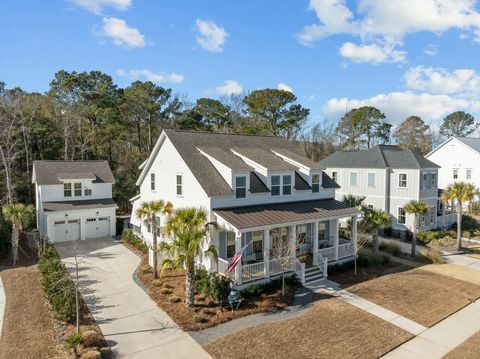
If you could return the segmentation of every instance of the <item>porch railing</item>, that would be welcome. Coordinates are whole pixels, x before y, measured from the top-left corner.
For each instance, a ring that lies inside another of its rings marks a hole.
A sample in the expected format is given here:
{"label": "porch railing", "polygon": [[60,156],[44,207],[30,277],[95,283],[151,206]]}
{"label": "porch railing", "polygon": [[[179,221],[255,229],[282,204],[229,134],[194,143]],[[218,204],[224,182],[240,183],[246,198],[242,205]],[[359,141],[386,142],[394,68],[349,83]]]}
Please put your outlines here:
{"label": "porch railing", "polygon": [[217,267],[217,272],[225,276],[233,279],[234,275],[234,273],[227,273],[228,266],[229,264],[227,260],[220,258],[218,258]]}
{"label": "porch railing", "polygon": [[340,259],[354,255],[354,244],[352,243],[346,243],[348,244],[343,244],[338,246],[338,259]]}
{"label": "porch railing", "polygon": [[260,262],[251,264],[243,265],[242,266],[242,282],[246,282],[256,280],[263,278],[264,278],[264,262]]}
{"label": "porch railing", "polygon": [[296,274],[300,280],[300,281],[302,285],[305,284],[305,263],[300,262],[297,257],[293,257],[292,260],[292,269]]}
{"label": "porch railing", "polygon": [[316,264],[321,272],[323,277],[327,278],[328,264],[328,259],[322,256],[322,255],[320,252],[320,250],[317,250],[316,259]]}
{"label": "porch railing", "polygon": [[276,275],[282,273],[282,261],[284,261],[284,259],[283,258],[279,258],[277,259],[273,259],[269,261],[269,270],[270,276]]}
{"label": "porch railing", "polygon": [[336,257],[336,252],[335,247],[330,247],[326,248],[320,249],[319,248],[318,253],[322,255],[321,256],[325,258],[329,261],[333,261],[336,260],[335,255]]}

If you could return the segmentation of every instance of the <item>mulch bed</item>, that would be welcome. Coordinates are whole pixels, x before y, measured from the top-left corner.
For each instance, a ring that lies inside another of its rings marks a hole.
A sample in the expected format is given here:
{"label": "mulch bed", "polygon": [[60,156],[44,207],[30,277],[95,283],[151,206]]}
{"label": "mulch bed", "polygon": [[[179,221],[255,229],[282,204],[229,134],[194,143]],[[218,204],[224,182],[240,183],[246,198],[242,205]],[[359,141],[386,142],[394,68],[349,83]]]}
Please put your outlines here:
{"label": "mulch bed", "polygon": [[[153,273],[150,268],[147,272],[142,271],[142,268],[147,265],[147,259],[144,254],[142,264],[136,275],[142,285],[147,289],[150,296],[173,320],[177,324],[185,331],[192,331],[199,330],[214,326],[238,318],[262,312],[266,312],[280,310],[285,308],[293,302],[293,295],[281,296],[281,289],[267,294],[262,294],[257,300],[244,300],[239,309],[232,312],[229,307],[220,308],[215,301],[200,295],[195,295],[195,306],[191,308],[186,307],[184,300],[185,298],[185,275],[183,270],[166,270],[164,274],[159,276],[159,282],[155,286],[153,280]],[[196,323],[193,320],[194,316],[201,314],[204,318],[204,322]],[[180,301],[174,304],[168,301],[173,296],[180,297]],[[162,295],[161,290],[167,287],[170,289],[168,293]]]}
{"label": "mulch bed", "polygon": [[220,358],[224,359],[253,358],[265,359],[270,358],[333,358],[352,359],[357,358],[368,359],[378,358],[412,337],[409,333],[360,309],[336,299],[323,297],[313,303],[312,308],[305,314],[299,317],[278,322],[260,325],[233,333],[207,345],[205,349],[215,358]]}
{"label": "mulch bed", "polygon": [[[63,359],[76,357],[73,353],[66,350],[64,346],[64,341],[75,332],[75,325],[56,320],[54,313],[44,295],[41,285],[41,279],[36,260],[30,259],[24,259],[20,257],[16,267],[12,267],[11,262],[5,259],[0,261],[0,273],[6,294],[6,303],[2,334],[0,338],[0,359],[22,358],[49,359]],[[80,331],[95,330],[103,339],[103,334],[80,296],[81,306],[80,310],[81,324]],[[109,347],[102,349],[102,358],[113,358]]]}
{"label": "mulch bed", "polygon": [[480,298],[480,286],[461,280],[420,269],[412,269],[410,270],[383,276],[372,280],[354,285],[348,288],[349,291],[425,326],[430,327],[467,305]]}
{"label": "mulch bed", "polygon": [[480,331],[473,335],[454,349],[447,354],[441,359],[456,359],[460,358],[465,359],[478,359],[480,356]]}

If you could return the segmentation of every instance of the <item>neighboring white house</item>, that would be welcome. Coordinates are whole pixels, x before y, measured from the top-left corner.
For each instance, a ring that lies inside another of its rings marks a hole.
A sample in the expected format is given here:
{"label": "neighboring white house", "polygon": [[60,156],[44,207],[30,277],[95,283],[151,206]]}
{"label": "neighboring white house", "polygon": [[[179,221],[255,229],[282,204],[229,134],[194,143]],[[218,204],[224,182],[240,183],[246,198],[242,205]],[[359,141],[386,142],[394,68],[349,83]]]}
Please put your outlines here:
{"label": "neighboring white house", "polygon": [[[320,166],[303,155],[294,144],[284,138],[166,130],[160,136],[148,160],[141,165],[142,172],[136,184],[140,187],[140,194],[132,199],[133,207],[131,221],[137,234],[151,245],[153,229],[161,236],[166,217],[159,218],[158,229],[149,228],[141,220],[135,217],[135,212],[142,202],[161,199],[172,202],[174,208],[195,206],[205,208],[209,213],[211,220],[217,222],[220,228],[211,232],[209,240],[218,247],[219,257],[218,264],[205,260],[204,265],[212,271],[225,273],[228,263],[237,251],[249,243],[245,254],[235,270],[235,280],[238,286],[258,281],[264,281],[281,272],[280,261],[271,257],[272,246],[279,237],[289,240],[296,255],[292,257],[292,268],[303,282],[326,276],[327,264],[353,258],[353,242],[339,239],[338,224],[340,218],[353,218],[355,241],[358,211],[334,199],[336,184],[323,172]],[[310,253],[315,265],[305,271],[305,264],[300,261]]]}
{"label": "neighboring white house", "polygon": [[114,178],[107,161],[34,161],[32,181],[35,185],[36,199],[37,227],[41,235],[47,236],[50,241],[54,242],[110,236],[115,236],[116,205],[112,198],[112,186],[114,182]]}
{"label": "neighboring white house", "polygon": [[447,211],[439,199],[438,180],[438,165],[409,150],[405,150],[397,146],[380,145],[364,151],[338,151],[319,162],[326,170],[327,174],[341,187],[336,192],[336,200],[342,200],[345,195],[353,195],[359,197],[365,197],[364,205],[377,210],[384,210],[392,215],[392,228],[397,231],[411,230],[414,219],[413,215],[406,214],[403,208],[405,204],[412,200],[424,200],[430,208],[428,214],[422,216],[420,232],[440,227],[447,227],[454,223],[455,216]]}
{"label": "neighboring white house", "polygon": [[452,183],[460,181],[473,183],[477,189],[480,188],[480,138],[460,137],[452,137],[443,143],[438,147],[427,155],[426,158],[440,166],[439,173],[439,188],[444,189],[448,187]]}

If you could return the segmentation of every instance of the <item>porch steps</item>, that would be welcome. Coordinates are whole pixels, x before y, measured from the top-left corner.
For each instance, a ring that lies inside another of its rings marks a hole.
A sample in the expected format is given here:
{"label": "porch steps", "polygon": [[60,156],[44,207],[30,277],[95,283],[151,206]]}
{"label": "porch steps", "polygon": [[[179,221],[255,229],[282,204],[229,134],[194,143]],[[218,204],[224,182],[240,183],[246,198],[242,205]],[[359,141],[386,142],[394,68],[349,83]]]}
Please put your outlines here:
{"label": "porch steps", "polygon": [[317,266],[313,266],[305,269],[305,284],[308,284],[312,282],[317,281],[324,278],[321,271],[320,270]]}

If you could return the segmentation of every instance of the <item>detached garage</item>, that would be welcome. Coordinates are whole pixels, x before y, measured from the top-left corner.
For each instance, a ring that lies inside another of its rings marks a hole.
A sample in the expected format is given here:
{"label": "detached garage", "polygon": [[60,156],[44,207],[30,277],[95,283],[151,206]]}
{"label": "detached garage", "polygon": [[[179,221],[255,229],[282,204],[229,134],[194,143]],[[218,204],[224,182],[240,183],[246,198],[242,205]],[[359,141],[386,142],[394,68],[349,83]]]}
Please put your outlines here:
{"label": "detached garage", "polygon": [[37,207],[37,225],[40,233],[47,236],[51,242],[58,242],[108,237],[115,235],[116,210],[117,206],[111,197],[114,178],[106,161],[34,161],[33,181],[36,185]]}

